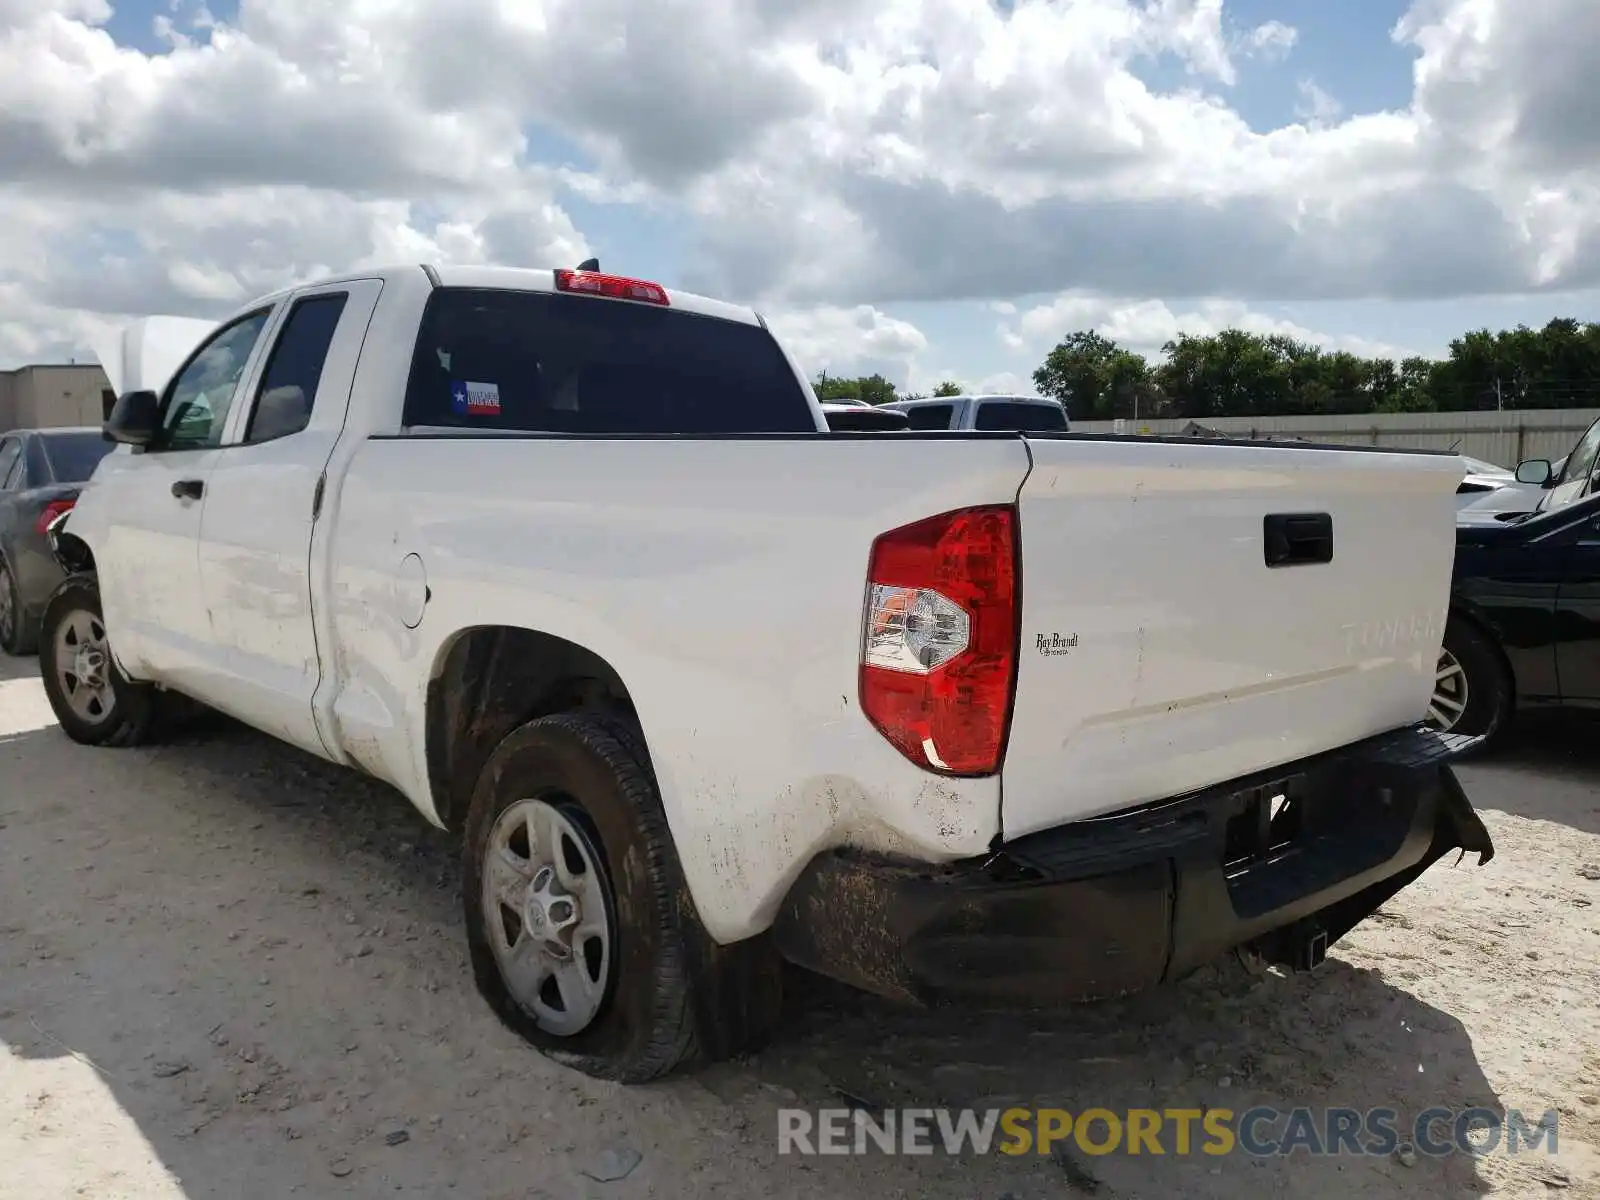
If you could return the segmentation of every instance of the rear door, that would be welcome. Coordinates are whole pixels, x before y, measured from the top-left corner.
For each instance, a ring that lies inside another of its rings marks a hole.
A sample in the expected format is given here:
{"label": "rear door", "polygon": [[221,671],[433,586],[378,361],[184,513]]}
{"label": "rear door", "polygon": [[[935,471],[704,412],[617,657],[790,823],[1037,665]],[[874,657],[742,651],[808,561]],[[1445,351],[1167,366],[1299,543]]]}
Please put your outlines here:
{"label": "rear door", "polygon": [[228,440],[209,475],[199,543],[200,584],[217,655],[217,675],[211,686],[211,702],[245,722],[315,753],[327,753],[311,704],[321,675],[312,601],[313,535],[320,513],[325,467],[343,428],[361,345],[382,286],[379,280],[357,280],[296,292],[270,335],[270,346],[247,399],[239,402]]}
{"label": "rear door", "polygon": [[1463,472],[1455,456],[1132,440],[1028,438],[1035,465],[1020,493],[1023,613],[1015,712],[1003,778],[1003,825],[1008,838],[1070,820],[1170,797],[1336,747],[1425,718],[1448,604],[1454,547],[1454,490]]}

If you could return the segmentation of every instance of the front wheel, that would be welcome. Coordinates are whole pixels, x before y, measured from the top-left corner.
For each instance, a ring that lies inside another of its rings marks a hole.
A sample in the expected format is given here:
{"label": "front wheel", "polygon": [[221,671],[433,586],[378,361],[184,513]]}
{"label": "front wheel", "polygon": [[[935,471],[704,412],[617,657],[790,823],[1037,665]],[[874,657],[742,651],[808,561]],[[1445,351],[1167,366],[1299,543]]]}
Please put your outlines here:
{"label": "front wheel", "polygon": [[42,679],[48,700],[65,733],[76,742],[90,745],[133,746],[150,740],[157,720],[158,694],[152,686],[131,681],[120,671],[111,655],[96,580],[92,575],[75,575],[60,584],[47,606],[40,627],[40,662]]}
{"label": "front wheel", "polygon": [[1435,689],[1429,705],[1429,721],[1442,731],[1492,737],[1505,725],[1511,715],[1512,695],[1510,679],[1494,644],[1474,625],[1458,616],[1450,616],[1436,667]]}
{"label": "front wheel", "polygon": [[606,717],[567,714],[539,718],[512,732],[494,751],[480,774],[465,827],[463,901],[471,958],[478,989],[504,1023],[552,1059],[599,1078],[637,1084],[751,1047],[777,1016],[779,965],[763,937],[729,947],[717,946],[702,927],[686,888],[653,777],[642,759],[642,744]]}

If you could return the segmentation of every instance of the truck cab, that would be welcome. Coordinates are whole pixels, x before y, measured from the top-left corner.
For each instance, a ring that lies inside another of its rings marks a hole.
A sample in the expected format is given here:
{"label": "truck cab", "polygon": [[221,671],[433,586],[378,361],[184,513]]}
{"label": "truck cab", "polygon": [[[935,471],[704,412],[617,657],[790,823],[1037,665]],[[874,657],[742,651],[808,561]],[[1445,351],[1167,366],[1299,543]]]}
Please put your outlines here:
{"label": "truck cab", "polygon": [[1059,402],[1038,397],[994,394],[977,394],[895,401],[881,407],[906,413],[909,428],[915,430],[1045,432],[1069,432],[1070,421],[1065,408]]}

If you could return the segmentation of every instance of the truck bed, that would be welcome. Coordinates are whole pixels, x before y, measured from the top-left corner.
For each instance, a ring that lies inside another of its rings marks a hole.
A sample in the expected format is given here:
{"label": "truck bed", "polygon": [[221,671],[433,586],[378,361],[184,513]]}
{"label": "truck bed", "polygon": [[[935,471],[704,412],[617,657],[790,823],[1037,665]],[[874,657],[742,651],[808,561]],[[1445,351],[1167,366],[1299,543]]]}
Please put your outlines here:
{"label": "truck bed", "polygon": [[[698,905],[715,937],[733,937],[765,925],[798,867],[822,848],[846,844],[940,861],[983,853],[999,838],[1200,787],[1420,719],[1425,711],[1449,573],[1453,457],[1099,438],[898,433],[717,438],[403,435],[361,442],[336,502],[334,641],[343,649],[334,713],[345,753],[372,772],[399,783],[428,777],[408,710],[425,696],[390,696],[385,679],[426,679],[446,648],[432,632],[511,620],[595,649],[623,674],[652,747],[666,811]],[[857,703],[864,573],[875,536],[929,514],[1021,499],[1022,645],[1010,745],[1002,778],[947,778],[914,769],[868,723]],[[1262,564],[1262,514],[1312,509],[1332,512],[1338,547],[1330,565],[1269,569]],[[413,631],[360,602],[411,551],[424,562],[429,619]],[[1064,654],[1037,648],[1054,637],[1077,639]]]}

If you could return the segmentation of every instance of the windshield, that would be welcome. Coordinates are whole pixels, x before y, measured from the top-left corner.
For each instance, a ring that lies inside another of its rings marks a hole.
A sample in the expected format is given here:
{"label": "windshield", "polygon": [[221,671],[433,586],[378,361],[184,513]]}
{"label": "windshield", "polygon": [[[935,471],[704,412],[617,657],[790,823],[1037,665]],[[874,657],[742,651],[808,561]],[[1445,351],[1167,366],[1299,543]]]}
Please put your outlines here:
{"label": "windshield", "polygon": [[39,441],[49,465],[51,478],[58,483],[81,483],[88,480],[101,460],[114,448],[114,444],[108,441],[100,433],[86,432],[41,435]]}
{"label": "windshield", "polygon": [[1066,430],[1068,426],[1065,412],[1058,404],[1003,401],[988,401],[980,404],[975,422],[975,429],[987,431],[1000,431],[1045,432]]}
{"label": "windshield", "polygon": [[1589,427],[1573,450],[1555,466],[1552,481],[1534,511],[1536,515],[1560,509],[1591,494],[1591,482],[1600,453],[1600,420],[1596,420]]}
{"label": "windshield", "polygon": [[494,431],[593,434],[714,434],[818,432],[808,396],[775,339],[761,326],[638,303],[549,293],[441,287],[432,293],[423,316],[406,397],[405,424]]}

